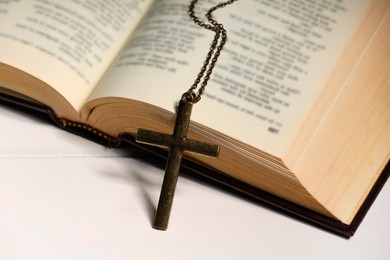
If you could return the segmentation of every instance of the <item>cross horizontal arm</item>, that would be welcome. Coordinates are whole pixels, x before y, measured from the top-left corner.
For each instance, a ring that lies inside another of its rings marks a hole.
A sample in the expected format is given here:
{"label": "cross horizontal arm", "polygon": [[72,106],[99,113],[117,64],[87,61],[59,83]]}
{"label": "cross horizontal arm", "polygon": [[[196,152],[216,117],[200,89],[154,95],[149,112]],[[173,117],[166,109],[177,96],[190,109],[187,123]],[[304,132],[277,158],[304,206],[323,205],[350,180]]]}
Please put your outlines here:
{"label": "cross horizontal arm", "polygon": [[152,145],[153,145],[165,148],[169,148],[171,144],[173,139],[171,135],[152,131],[150,130],[142,129],[138,129],[137,132],[136,138],[136,142]]}
{"label": "cross horizontal arm", "polygon": [[186,151],[210,157],[217,158],[219,153],[219,146],[217,145],[190,139],[186,139],[183,143],[183,150]]}
{"label": "cross horizontal arm", "polygon": [[[182,141],[176,140],[176,145],[178,145],[182,151],[185,151],[202,155],[210,157],[218,157],[219,151],[219,146],[217,145],[199,141],[195,140],[189,139],[184,138]],[[166,134],[144,129],[138,129],[136,139],[137,142],[156,146],[166,148],[170,148],[175,142],[171,135]]]}

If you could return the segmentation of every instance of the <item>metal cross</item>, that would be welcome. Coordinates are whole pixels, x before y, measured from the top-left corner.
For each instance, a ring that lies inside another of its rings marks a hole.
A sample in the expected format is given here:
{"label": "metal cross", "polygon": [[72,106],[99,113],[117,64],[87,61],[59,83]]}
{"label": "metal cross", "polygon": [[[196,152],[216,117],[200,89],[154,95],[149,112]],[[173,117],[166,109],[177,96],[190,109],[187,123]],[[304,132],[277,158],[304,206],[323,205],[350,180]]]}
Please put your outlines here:
{"label": "metal cross", "polygon": [[166,134],[143,129],[138,129],[136,139],[137,142],[166,148],[169,148],[169,153],[165,170],[165,174],[157,210],[153,226],[155,229],[166,230],[168,226],[169,218],[180,167],[184,150],[185,151],[217,158],[219,151],[218,145],[198,141],[186,138],[190,122],[190,118],[193,104],[184,98],[182,98],[179,105],[173,135]]}

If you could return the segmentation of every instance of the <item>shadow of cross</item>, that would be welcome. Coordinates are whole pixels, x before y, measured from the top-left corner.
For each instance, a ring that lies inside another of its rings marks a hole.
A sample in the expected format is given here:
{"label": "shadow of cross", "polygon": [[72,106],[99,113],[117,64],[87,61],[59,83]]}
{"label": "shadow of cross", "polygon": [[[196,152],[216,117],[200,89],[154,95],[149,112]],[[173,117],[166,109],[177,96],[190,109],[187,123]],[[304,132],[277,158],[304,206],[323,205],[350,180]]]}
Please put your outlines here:
{"label": "shadow of cross", "polygon": [[219,149],[218,145],[198,141],[190,139],[187,139],[187,135],[193,103],[185,100],[181,98],[179,105],[174,130],[172,135],[152,131],[143,129],[138,129],[136,139],[137,142],[161,147],[169,148],[169,153],[165,170],[164,178],[159,201],[153,227],[160,230],[166,230],[168,225],[170,213],[182,158],[183,156],[183,152],[186,151],[211,157],[218,157]]}

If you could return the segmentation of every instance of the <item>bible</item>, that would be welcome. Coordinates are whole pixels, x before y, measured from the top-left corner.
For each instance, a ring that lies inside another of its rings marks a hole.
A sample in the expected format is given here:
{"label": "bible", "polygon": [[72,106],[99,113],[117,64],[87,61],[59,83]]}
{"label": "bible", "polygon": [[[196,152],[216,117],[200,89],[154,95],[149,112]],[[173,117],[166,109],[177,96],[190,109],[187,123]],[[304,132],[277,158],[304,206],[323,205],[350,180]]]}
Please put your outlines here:
{"label": "bible", "polygon": [[[184,154],[186,167],[282,211],[347,237],[353,235],[372,202],[389,175],[390,129],[390,62],[389,52],[390,4],[388,0],[360,1],[293,1],[248,0],[236,2],[234,6],[214,13],[228,32],[229,38],[200,103],[193,112],[187,138],[218,144],[220,148],[218,160],[189,153]],[[186,11],[188,3],[177,0],[134,0],[92,1],[20,0],[0,2],[0,100],[4,103],[13,103],[25,108],[46,113],[62,128],[112,147],[130,144],[160,155],[166,155],[166,149],[153,149],[134,142],[137,129],[142,128],[164,133],[171,133],[174,125],[177,99],[189,85],[200,68],[213,35],[193,24]],[[199,1],[199,10],[206,10],[217,1]]]}

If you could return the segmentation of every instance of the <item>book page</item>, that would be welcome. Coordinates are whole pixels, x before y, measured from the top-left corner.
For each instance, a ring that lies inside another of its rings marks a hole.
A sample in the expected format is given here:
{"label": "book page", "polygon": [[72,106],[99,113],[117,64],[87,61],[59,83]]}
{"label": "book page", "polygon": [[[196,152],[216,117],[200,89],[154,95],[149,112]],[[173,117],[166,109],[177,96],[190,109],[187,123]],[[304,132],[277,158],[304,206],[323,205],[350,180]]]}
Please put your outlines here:
{"label": "book page", "polygon": [[[319,94],[350,37],[355,33],[371,1],[336,0],[308,1],[284,0],[247,0],[237,2],[215,12],[214,17],[223,24],[228,34],[228,41],[221,55],[202,100],[194,106],[192,119],[227,135],[275,155],[282,155],[296,132],[306,114]],[[199,71],[213,37],[213,33],[194,24],[187,14],[187,4],[177,0],[164,0],[156,3],[135,33],[124,53],[119,58],[114,68],[92,96],[92,98],[115,96],[130,98],[147,102],[174,111],[175,104],[186,90],[191,86]],[[203,19],[205,12],[217,1],[200,1],[196,13]]]}
{"label": "book page", "polygon": [[64,96],[78,111],[81,107],[90,93],[123,46],[130,33],[137,24],[150,4],[153,0],[115,0],[107,1],[101,0],[89,1],[71,0],[67,1],[57,0],[6,0],[0,2],[0,61],[23,70],[48,83]]}

